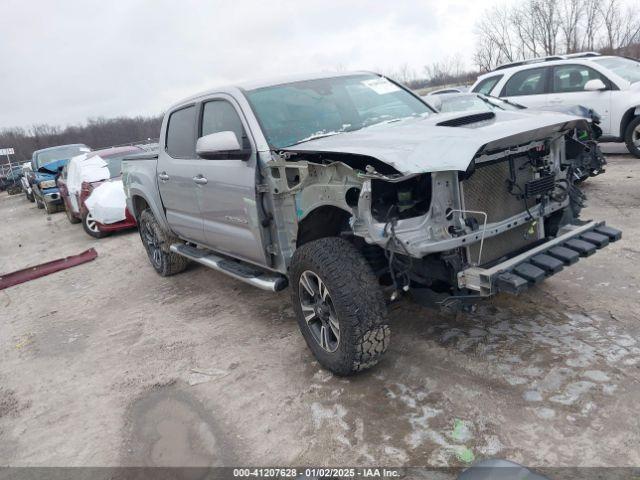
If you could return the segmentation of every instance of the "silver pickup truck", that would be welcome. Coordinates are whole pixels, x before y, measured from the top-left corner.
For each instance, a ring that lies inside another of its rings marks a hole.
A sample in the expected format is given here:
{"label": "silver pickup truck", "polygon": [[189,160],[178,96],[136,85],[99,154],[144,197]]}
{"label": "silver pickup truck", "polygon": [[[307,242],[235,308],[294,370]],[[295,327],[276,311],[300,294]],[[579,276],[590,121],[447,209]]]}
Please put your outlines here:
{"label": "silver pickup truck", "polygon": [[161,129],[159,155],[140,155],[123,161],[123,178],[129,209],[138,221],[141,238],[153,267],[160,275],[175,275],[192,260],[262,289],[278,291],[290,286],[294,308],[303,337],[321,365],[338,374],[351,374],[376,364],[388,347],[390,334],[385,304],[408,292],[418,301],[452,307],[472,302],[502,292],[517,293],[621,238],[621,232],[600,222],[577,220],[583,196],[573,182],[572,159],[589,147],[577,140],[575,132],[584,127],[584,119],[557,113],[524,114],[516,111],[437,114],[412,92],[382,76],[368,72],[309,76],[216,89],[181,101],[167,111]]}

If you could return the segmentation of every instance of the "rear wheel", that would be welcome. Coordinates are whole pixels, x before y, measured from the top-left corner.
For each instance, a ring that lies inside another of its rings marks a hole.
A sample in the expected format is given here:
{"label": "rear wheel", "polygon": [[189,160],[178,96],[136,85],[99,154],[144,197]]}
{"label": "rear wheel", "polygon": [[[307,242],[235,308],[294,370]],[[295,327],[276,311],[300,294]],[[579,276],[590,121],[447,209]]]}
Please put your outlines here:
{"label": "rear wheel", "polygon": [[189,260],[181,255],[171,252],[169,248],[174,243],[179,243],[180,239],[165,232],[161,227],[150,209],[145,209],[140,215],[138,226],[143,245],[148,255],[150,261],[156,272],[163,276],[168,276],[176,274],[182,271],[187,267]]}
{"label": "rear wheel", "polygon": [[640,116],[636,116],[627,127],[625,137],[625,142],[628,149],[631,154],[640,159]]}
{"label": "rear wheel", "polygon": [[108,235],[107,233],[100,231],[98,223],[90,213],[86,212],[82,218],[82,224],[84,229],[87,234],[94,238],[102,238]]}
{"label": "rear wheel", "polygon": [[82,221],[75,216],[74,216],[73,212],[70,211],[70,209],[66,208],[66,205],[64,205],[65,209],[65,213],[69,222],[72,224],[76,224],[81,222]]}
{"label": "rear wheel", "polygon": [[28,201],[33,202],[35,201],[33,193],[29,193],[28,191],[24,193]]}
{"label": "rear wheel", "polygon": [[385,302],[377,280],[367,262],[348,241],[334,237],[328,237],[307,243],[296,251],[292,260],[291,275],[292,300],[298,323],[307,344],[322,366],[339,375],[349,375],[368,368],[378,363],[388,346],[390,335]]}

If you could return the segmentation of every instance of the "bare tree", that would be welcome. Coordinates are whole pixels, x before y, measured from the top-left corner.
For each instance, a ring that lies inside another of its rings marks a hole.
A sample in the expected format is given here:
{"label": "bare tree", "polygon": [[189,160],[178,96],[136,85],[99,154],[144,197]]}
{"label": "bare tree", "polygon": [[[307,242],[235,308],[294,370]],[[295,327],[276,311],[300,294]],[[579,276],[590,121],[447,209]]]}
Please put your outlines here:
{"label": "bare tree", "polygon": [[578,51],[579,47],[578,39],[580,24],[584,12],[581,8],[581,3],[586,3],[579,0],[563,0],[559,2],[560,26],[564,42],[564,51],[568,53],[573,53]]}
{"label": "bare tree", "polygon": [[582,19],[582,31],[583,33],[581,45],[582,45],[582,50],[592,51],[596,49],[596,37],[601,26],[602,22],[600,14],[600,4],[601,0],[582,0],[581,4],[582,4],[581,8],[583,12]]}
{"label": "bare tree", "polygon": [[435,84],[444,84],[461,78],[465,76],[464,64],[460,55],[458,54],[452,56],[446,57],[439,61],[432,62],[424,67],[424,71],[430,83]]}
{"label": "bare tree", "polygon": [[495,6],[485,12],[478,23],[476,27],[479,36],[485,39],[484,48],[490,47],[496,49],[493,55],[494,58],[498,58],[503,62],[510,62],[518,59],[520,55],[518,48],[517,36],[513,30],[512,12],[509,11],[507,5]]}
{"label": "bare tree", "polygon": [[585,50],[598,50],[608,53],[628,53],[640,51],[640,10],[633,4],[624,9],[621,0],[525,0],[512,6],[492,7],[486,10],[476,25],[477,45],[474,60],[477,66],[483,70],[493,68],[499,63],[510,62],[544,55],[548,56]]}

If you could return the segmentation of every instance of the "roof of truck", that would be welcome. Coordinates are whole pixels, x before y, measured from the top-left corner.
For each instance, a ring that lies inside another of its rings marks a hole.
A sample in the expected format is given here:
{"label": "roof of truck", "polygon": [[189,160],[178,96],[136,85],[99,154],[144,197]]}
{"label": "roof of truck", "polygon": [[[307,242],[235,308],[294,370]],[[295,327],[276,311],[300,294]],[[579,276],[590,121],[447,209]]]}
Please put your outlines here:
{"label": "roof of truck", "polygon": [[218,93],[235,93],[241,90],[251,90],[290,83],[294,82],[355,75],[381,75],[377,73],[368,71],[352,71],[350,72],[325,72],[300,74],[281,76],[258,80],[246,81],[207,90],[185,98],[180,101],[173,104],[170,109],[184,104],[188,102],[197,100],[203,97]]}

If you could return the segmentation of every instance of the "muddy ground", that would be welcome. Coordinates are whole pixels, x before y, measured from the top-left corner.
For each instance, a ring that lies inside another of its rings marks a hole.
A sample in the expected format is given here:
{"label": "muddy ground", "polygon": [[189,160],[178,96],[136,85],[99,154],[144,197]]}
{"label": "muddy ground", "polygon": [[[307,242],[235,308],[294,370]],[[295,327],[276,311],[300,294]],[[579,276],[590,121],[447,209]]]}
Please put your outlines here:
{"label": "muddy ground", "polygon": [[262,292],[203,267],[192,266],[183,274],[163,279],[152,271],[135,230],[94,241],[61,213],[48,216],[23,197],[0,194],[0,273],[94,248],[100,253],[94,262],[0,291],[0,465],[31,466],[178,465],[458,465],[488,457],[506,458],[531,466],[640,466],[640,417],[637,413],[640,390],[640,275],[640,161],[624,155],[612,155],[607,173],[585,183],[590,202],[583,217],[603,219],[625,231],[623,240],[553,277],[521,297],[502,296],[482,305],[476,314],[444,314],[403,301],[392,312],[392,345],[380,366],[354,378],[337,378],[320,368],[305,345],[294,320],[288,291],[278,294]]}

